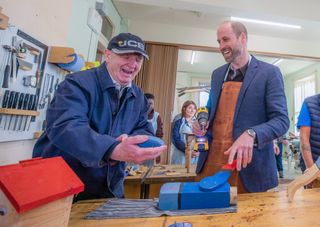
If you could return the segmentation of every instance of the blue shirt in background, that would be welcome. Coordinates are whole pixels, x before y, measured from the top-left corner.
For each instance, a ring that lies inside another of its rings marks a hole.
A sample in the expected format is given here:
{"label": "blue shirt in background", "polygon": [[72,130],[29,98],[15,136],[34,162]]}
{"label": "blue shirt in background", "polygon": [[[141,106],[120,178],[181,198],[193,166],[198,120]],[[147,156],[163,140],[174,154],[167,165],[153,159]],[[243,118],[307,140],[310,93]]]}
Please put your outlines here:
{"label": "blue shirt in background", "polygon": [[298,117],[297,127],[299,130],[301,126],[309,126],[310,128],[311,124],[311,120],[309,111],[305,102],[304,102],[301,108],[301,109],[300,113]]}

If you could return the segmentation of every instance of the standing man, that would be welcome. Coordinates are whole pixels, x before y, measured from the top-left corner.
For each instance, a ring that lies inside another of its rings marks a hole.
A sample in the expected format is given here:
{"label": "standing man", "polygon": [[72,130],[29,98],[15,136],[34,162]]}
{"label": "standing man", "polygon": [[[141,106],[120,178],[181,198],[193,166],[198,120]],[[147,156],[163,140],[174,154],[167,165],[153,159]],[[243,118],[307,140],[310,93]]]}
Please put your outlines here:
{"label": "standing man", "polygon": [[147,99],[149,107],[148,110],[148,121],[152,124],[153,128],[154,135],[159,138],[162,139],[163,135],[163,125],[162,120],[159,113],[155,111],[154,106],[154,100],[155,98],[153,94],[149,93],[145,93],[145,96]]}
{"label": "standing man", "polygon": [[[239,193],[252,192],[263,192],[278,185],[277,172],[273,149],[273,140],[283,135],[288,129],[289,123],[283,80],[280,70],[272,65],[258,60],[249,54],[247,48],[247,31],[244,25],[238,22],[226,21],[221,24],[216,32],[220,50],[227,63],[212,73],[210,98],[207,105],[209,112],[209,122],[207,132],[210,145],[210,152],[201,152],[196,170],[199,179],[215,174],[224,164],[229,163],[236,159],[238,172],[234,171],[229,181],[230,185],[237,185]],[[196,134],[201,135],[201,130],[197,122],[193,128]]]}
{"label": "standing man", "polygon": [[85,190],[77,196],[75,200],[111,197],[124,197],[124,179],[126,162],[141,163],[146,160],[155,158],[166,150],[166,146],[151,148],[141,148],[137,145],[145,141],[149,138],[142,135],[152,135],[152,129],[147,120],[147,112],[148,108],[147,101],[141,89],[132,82],[140,70],[144,59],[148,59],[144,43],[139,37],[129,33],[121,33],[111,39],[105,52],[105,62],[99,67],[71,74],[61,83],[47,111],[47,128],[35,145],[33,152],[33,157],[46,157],[62,156],[85,184]]}
{"label": "standing man", "polygon": [[[154,110],[154,100],[155,98],[153,94],[151,93],[145,93],[145,96],[147,99],[149,107],[147,112],[148,118],[148,122],[150,122],[152,124],[153,132],[155,136],[161,139],[163,138],[163,125],[162,120],[159,113]],[[143,165],[146,165],[147,167],[151,167],[155,164],[160,162],[160,157],[155,158],[157,159],[152,160],[148,160],[143,163]]]}
{"label": "standing man", "polygon": [[[306,98],[302,106],[298,119],[297,127],[300,129],[300,148],[302,156],[300,160],[300,164],[302,172],[304,172],[313,165],[320,155],[320,94],[318,94],[313,96]],[[309,188],[320,187],[320,182],[317,178],[307,186]]]}

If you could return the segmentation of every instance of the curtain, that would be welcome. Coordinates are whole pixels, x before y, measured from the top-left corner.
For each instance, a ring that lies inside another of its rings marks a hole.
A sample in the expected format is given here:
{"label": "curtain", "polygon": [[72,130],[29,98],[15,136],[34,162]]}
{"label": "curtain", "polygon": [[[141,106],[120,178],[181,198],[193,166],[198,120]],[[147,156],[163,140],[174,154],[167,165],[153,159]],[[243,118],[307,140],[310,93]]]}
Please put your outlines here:
{"label": "curtain", "polygon": [[161,118],[163,122],[164,135],[163,139],[168,146],[168,153],[162,154],[161,157],[161,164],[167,164],[170,156],[169,151],[170,151],[171,121],[171,114],[173,110],[174,97],[175,93],[176,81],[177,64],[178,58],[178,52],[179,48],[175,46],[147,43],[146,46],[150,61],[149,59],[145,61],[141,70],[135,79],[135,83],[142,88],[144,92],[148,92],[154,94],[155,98],[155,111],[159,112]]}

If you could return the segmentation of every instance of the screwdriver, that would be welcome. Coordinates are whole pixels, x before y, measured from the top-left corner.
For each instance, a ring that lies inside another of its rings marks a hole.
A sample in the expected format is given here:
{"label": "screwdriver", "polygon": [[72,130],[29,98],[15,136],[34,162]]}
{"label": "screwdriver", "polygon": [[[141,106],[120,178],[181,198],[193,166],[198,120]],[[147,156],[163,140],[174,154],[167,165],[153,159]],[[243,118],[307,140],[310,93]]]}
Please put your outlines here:
{"label": "screwdriver", "polygon": [[[23,93],[21,93],[19,99],[17,109],[21,110],[22,108],[24,98],[25,94]],[[19,124],[17,124],[20,120],[22,117],[23,116],[17,116],[16,120],[15,121],[13,129],[16,131],[17,129],[17,125]]]}
{"label": "screwdriver", "polygon": [[[12,106],[11,107],[12,109],[16,109],[18,104],[18,100],[20,93],[21,92],[15,92],[15,93]],[[10,130],[11,126],[12,119],[13,119],[18,116],[15,116],[13,113],[12,115],[11,113],[10,118],[8,126],[8,128],[6,129]]]}
{"label": "screwdriver", "polygon": [[[23,102],[22,107],[23,110],[27,110],[29,100],[30,94],[26,93],[28,94],[25,94]],[[23,130],[22,129],[22,125],[24,124],[24,121],[23,121],[26,116],[22,116],[21,119],[21,121],[19,125],[19,131]]]}
{"label": "screwdriver", "polygon": [[[9,97],[10,91],[8,90],[6,90],[3,97],[2,104],[2,108],[7,108]],[[2,122],[2,118],[7,116],[3,114],[2,116],[1,114],[0,123],[0,128],[2,128],[1,124]]]}
{"label": "screwdriver", "polygon": [[[35,111],[37,110],[38,102],[38,95],[34,95],[34,100],[33,105],[31,110]],[[37,116],[32,116],[28,123],[27,131],[29,131],[31,123],[32,122],[34,122],[36,117]]]}
{"label": "screwdriver", "polygon": [[[7,106],[7,108],[11,109],[12,107],[15,94],[15,91],[10,91],[9,98]],[[4,126],[4,130],[6,130],[7,122],[8,119],[6,115],[5,125]]]}
{"label": "screwdriver", "polygon": [[[30,96],[27,109],[30,110],[32,110],[34,107],[35,103],[36,99],[35,101],[35,95],[30,95]],[[32,116],[29,115],[29,117],[28,115],[25,123],[24,128],[23,130],[26,131],[27,127],[28,122],[29,123],[29,127],[28,125],[28,129],[30,126],[30,121]]]}

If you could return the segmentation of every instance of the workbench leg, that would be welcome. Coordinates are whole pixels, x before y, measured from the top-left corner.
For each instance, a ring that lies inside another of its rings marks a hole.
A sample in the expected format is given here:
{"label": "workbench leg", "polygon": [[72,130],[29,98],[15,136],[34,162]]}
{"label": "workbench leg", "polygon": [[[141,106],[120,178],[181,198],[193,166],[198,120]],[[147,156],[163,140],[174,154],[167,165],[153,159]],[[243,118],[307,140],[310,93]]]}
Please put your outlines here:
{"label": "workbench leg", "polygon": [[150,185],[148,184],[144,184],[144,199],[148,199],[149,197]]}

